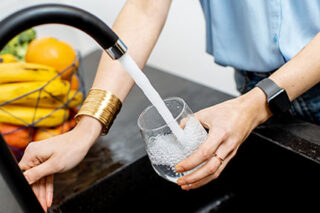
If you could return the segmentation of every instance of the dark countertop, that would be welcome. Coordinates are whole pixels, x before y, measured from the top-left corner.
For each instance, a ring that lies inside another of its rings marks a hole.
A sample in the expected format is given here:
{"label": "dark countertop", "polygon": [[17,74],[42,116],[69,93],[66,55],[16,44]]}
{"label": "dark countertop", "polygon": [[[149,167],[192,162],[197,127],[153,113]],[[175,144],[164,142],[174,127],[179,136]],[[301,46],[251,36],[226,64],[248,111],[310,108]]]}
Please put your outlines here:
{"label": "dark countertop", "polygon": [[[137,160],[146,155],[143,142],[140,135],[136,122],[139,115],[142,111],[149,103],[140,90],[135,86],[124,103],[122,109],[108,135],[100,138],[90,151],[86,157],[77,167],[70,171],[65,173],[56,175],[55,180],[55,192],[54,205],[57,205],[70,197],[95,184],[114,172]],[[281,121],[274,119],[259,127],[251,134],[265,141],[271,142],[281,147],[289,150],[304,158],[306,158],[317,164],[320,164],[320,127],[312,124],[300,121]],[[233,97],[221,92],[150,67],[146,67],[144,71],[149,78],[151,82],[163,98],[173,96],[178,96],[183,98],[194,112],[206,107],[220,103]],[[82,73],[86,81],[87,91],[92,82],[99,59],[100,51],[97,51],[84,58],[81,64],[84,72]]]}

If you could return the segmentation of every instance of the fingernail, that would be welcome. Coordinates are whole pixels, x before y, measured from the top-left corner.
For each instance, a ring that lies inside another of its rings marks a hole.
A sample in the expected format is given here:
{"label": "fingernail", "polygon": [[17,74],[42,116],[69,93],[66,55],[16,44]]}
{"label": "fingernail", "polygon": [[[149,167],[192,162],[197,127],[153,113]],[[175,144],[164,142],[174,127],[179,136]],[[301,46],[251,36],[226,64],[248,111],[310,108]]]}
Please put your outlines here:
{"label": "fingernail", "polygon": [[183,167],[182,167],[178,165],[175,167],[175,171],[178,172],[183,172],[184,171]]}
{"label": "fingernail", "polygon": [[181,186],[181,189],[187,191],[189,191],[191,189],[187,186],[189,185],[185,185]]}
{"label": "fingernail", "polygon": [[52,203],[52,199],[51,195],[48,195],[47,198],[47,206],[48,208],[51,207]]}
{"label": "fingernail", "polygon": [[177,182],[179,185],[183,185],[187,183],[182,179],[181,178],[177,180],[179,181]]}
{"label": "fingernail", "polygon": [[25,178],[30,185],[30,182],[29,177],[25,174],[24,173]]}

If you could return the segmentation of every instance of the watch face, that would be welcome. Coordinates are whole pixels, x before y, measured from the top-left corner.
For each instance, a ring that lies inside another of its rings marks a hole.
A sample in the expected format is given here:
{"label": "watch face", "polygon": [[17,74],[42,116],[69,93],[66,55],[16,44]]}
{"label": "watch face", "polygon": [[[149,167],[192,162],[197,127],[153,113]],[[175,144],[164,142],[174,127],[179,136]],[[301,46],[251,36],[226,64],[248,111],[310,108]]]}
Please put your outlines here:
{"label": "watch face", "polygon": [[268,102],[270,110],[275,114],[277,113],[281,113],[285,112],[290,109],[291,104],[286,92],[284,89],[283,89],[271,97],[269,98]]}

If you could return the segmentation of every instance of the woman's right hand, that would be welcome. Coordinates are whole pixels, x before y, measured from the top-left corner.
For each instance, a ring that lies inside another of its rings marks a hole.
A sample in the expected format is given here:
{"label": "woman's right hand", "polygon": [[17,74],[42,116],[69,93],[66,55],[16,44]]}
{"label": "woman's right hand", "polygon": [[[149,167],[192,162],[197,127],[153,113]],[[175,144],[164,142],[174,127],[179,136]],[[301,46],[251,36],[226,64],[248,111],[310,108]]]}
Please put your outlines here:
{"label": "woman's right hand", "polygon": [[45,209],[51,206],[53,194],[53,187],[51,175],[69,170],[76,166],[85,156],[92,145],[99,136],[102,128],[100,122],[90,117],[83,116],[77,126],[70,131],[61,135],[50,138],[49,139],[37,142],[33,142],[28,145],[22,159],[19,163],[20,169],[24,171],[24,175],[29,184],[33,184],[33,188],[41,204]]}

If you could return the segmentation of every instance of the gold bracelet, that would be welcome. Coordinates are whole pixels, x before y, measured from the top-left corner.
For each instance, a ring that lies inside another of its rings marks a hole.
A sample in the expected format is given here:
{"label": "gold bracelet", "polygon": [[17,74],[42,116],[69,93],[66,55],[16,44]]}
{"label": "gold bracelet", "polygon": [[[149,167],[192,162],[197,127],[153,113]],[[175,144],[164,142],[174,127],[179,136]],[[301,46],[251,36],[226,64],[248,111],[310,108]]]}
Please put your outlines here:
{"label": "gold bracelet", "polygon": [[119,112],[121,108],[122,104],[119,98],[118,99],[115,95],[108,91],[99,89],[90,89],[87,97],[80,109],[78,113],[76,114],[75,119],[78,123],[79,120],[82,115],[87,115],[92,117],[96,119],[102,123],[103,124],[102,135],[104,135],[108,133],[108,131],[112,124],[116,116]]}

